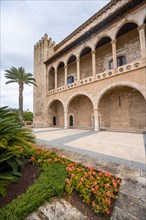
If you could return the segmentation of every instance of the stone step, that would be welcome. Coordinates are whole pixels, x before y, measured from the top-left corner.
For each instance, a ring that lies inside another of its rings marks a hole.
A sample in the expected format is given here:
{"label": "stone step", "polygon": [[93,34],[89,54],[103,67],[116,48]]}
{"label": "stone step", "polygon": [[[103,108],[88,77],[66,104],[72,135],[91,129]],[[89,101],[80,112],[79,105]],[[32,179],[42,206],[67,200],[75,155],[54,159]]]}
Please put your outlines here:
{"label": "stone step", "polygon": [[52,198],[54,199],[51,199],[50,204],[49,202],[45,202],[43,205],[38,208],[38,210],[32,213],[24,219],[27,220],[87,220],[89,219],[85,216],[79,211],[69,203],[62,199],[60,200],[56,198]]}

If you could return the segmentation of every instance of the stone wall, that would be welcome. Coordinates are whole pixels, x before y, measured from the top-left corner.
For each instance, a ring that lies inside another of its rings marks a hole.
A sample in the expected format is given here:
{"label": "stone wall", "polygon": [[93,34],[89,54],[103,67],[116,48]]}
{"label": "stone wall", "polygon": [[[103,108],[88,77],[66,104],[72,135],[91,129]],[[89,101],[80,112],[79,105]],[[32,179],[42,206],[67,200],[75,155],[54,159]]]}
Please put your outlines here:
{"label": "stone wall", "polygon": [[48,86],[49,90],[51,90],[55,88],[55,73],[54,69],[51,69],[50,73],[49,71],[49,88]]}
{"label": "stone wall", "polygon": [[76,79],[77,75],[77,66],[76,61],[71,62],[73,63],[68,64],[67,72],[67,76],[74,76]]}
{"label": "stone wall", "polygon": [[118,88],[112,89],[102,97],[99,104],[99,108],[100,126],[102,128],[108,128],[121,129],[119,128],[126,129],[142,129],[146,127],[146,121],[143,119],[146,119],[146,103],[144,99],[140,93],[136,90],[131,88],[125,87],[121,87],[119,86]]}
{"label": "stone wall", "polygon": [[137,60],[141,58],[140,46],[139,35],[137,29],[133,29],[135,30],[130,31],[127,33],[126,33],[118,38],[117,39],[117,56],[125,55],[126,57],[127,64],[128,63],[129,63],[135,60]]}
{"label": "stone wall", "polygon": [[92,57],[91,52],[89,53],[84,56],[80,58],[80,79],[82,79],[92,76]]}
{"label": "stone wall", "polygon": [[60,87],[64,85],[65,83],[65,72],[64,67],[60,68],[59,68],[57,72],[57,87]]}
{"label": "stone wall", "polygon": [[112,48],[111,43],[108,43],[96,49],[96,72],[97,74],[106,71],[104,70],[108,70],[108,63],[112,58]]}

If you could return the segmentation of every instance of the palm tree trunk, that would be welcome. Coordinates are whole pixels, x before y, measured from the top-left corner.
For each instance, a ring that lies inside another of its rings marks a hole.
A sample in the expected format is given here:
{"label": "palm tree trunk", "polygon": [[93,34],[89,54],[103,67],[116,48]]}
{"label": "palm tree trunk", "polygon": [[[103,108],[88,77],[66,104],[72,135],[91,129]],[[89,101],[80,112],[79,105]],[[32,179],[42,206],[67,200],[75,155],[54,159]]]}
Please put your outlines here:
{"label": "palm tree trunk", "polygon": [[22,126],[24,125],[23,118],[23,83],[20,82],[19,85],[19,116],[20,122]]}

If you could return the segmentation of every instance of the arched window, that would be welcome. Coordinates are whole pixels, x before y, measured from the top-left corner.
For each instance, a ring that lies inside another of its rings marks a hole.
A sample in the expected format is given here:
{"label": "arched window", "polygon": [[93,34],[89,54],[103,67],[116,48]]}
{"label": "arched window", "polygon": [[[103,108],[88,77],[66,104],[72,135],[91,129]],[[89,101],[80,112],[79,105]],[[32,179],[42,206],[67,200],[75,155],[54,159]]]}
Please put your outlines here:
{"label": "arched window", "polygon": [[74,126],[73,120],[73,116],[71,115],[70,114],[69,120],[70,126]]}
{"label": "arched window", "polygon": [[70,84],[74,82],[74,77],[73,76],[69,76],[67,79],[67,84]]}
{"label": "arched window", "polygon": [[[118,68],[120,66],[122,66],[126,64],[126,57],[124,56],[120,56],[118,57],[117,58],[117,64]],[[113,61],[112,59],[109,63],[109,69],[113,69]]]}

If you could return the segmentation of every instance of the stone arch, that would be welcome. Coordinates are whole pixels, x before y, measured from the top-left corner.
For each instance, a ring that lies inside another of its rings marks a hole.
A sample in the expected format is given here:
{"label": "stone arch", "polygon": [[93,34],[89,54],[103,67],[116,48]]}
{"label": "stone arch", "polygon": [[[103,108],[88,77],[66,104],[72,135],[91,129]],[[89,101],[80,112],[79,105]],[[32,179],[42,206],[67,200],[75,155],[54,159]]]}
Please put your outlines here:
{"label": "stone arch", "polygon": [[130,22],[125,22],[127,23],[123,24],[119,30],[116,35],[117,41],[117,46],[116,44],[117,52],[117,58],[118,56],[117,62],[117,66],[121,66],[132,62],[136,60],[139,60],[141,57],[140,43],[139,34],[137,29],[138,25],[136,23]]}
{"label": "stone arch", "polygon": [[59,60],[56,65],[56,70],[58,70],[58,68],[62,62],[65,66],[65,62],[63,60]]}
{"label": "stone arch", "polygon": [[[59,99],[55,99],[53,100],[49,103],[48,110],[49,122],[49,126],[65,127],[64,126],[64,106],[61,100]],[[54,122],[54,118],[55,120],[55,125]]]}
{"label": "stone arch", "polygon": [[66,109],[68,109],[70,103],[75,97],[80,95],[87,96],[91,101],[93,105],[94,108],[96,105],[96,103],[92,97],[91,94],[84,92],[78,92],[76,93],[75,93],[69,97],[69,98],[66,103],[64,107]]}
{"label": "stone arch", "polygon": [[74,57],[76,61],[77,58],[75,54],[71,54],[71,56],[70,54],[66,61],[67,66],[69,62],[70,64],[70,60],[73,56]]}
{"label": "stone arch", "polygon": [[52,65],[48,68],[48,74],[53,67],[55,71],[55,67],[56,66]]}
{"label": "stone arch", "polygon": [[64,86],[65,82],[65,67],[64,69],[65,65],[63,61],[62,61],[58,64],[57,69],[57,87],[61,87]]}
{"label": "stone arch", "polygon": [[142,88],[139,84],[125,81],[125,82],[114,83],[101,90],[97,98],[97,106],[99,114],[100,121],[100,125],[101,129],[116,129],[121,130],[119,129],[133,130],[142,129],[142,130],[146,129],[146,111],[145,113],[146,105],[146,98],[144,95],[144,88]]}
{"label": "stone arch", "polygon": [[83,48],[80,54],[80,79],[84,79],[89,77],[92,76],[92,56],[91,51],[93,50],[89,47],[85,47],[84,50]]}
{"label": "stone arch", "polygon": [[51,90],[55,89],[55,68],[53,66],[49,69],[48,73],[50,74],[48,74],[49,80],[49,85],[48,86],[49,90]]}
{"label": "stone arch", "polygon": [[110,43],[111,40],[112,42],[112,39],[110,35],[106,34],[103,35],[99,38],[97,39],[94,46],[95,46],[96,49],[98,43],[103,39],[108,38]]}
{"label": "stone arch", "polygon": [[73,54],[68,58],[67,63],[67,78],[73,76],[74,79],[78,78],[77,77],[77,66],[76,59],[77,59],[76,55]]}
{"label": "stone arch", "polygon": [[[85,45],[81,48],[81,49],[79,53],[79,57],[83,56],[84,55],[84,51],[87,50],[92,51],[92,50],[91,46]],[[85,53],[86,53],[86,52],[85,51]]]}
{"label": "stone arch", "polygon": [[93,107],[93,103],[91,99],[86,95],[82,93],[77,93],[79,94],[74,95],[69,99],[67,104],[68,114],[69,116],[73,116],[73,126],[77,128],[92,129],[94,128]]}
{"label": "stone arch", "polygon": [[128,81],[118,81],[120,82],[115,82],[108,85],[103,88],[98,94],[95,98],[94,100],[95,104],[95,105],[98,109],[99,102],[101,98],[106,92],[115,87],[121,86],[125,86],[130,87],[137,90],[141,93],[145,100],[146,100],[145,88],[142,86],[140,84]]}
{"label": "stone arch", "polygon": [[122,28],[128,24],[135,24],[138,28],[138,21],[137,23],[136,19],[130,19],[128,20],[123,20],[125,21],[121,23],[123,24],[120,24],[118,28],[116,29],[115,36],[115,40],[117,37],[117,35]]}
{"label": "stone arch", "polygon": [[96,73],[98,74],[103,72],[107,70],[108,70],[108,64],[109,62],[112,58],[112,51],[111,38],[109,36],[105,36],[99,39],[97,43],[95,48],[96,54]]}

